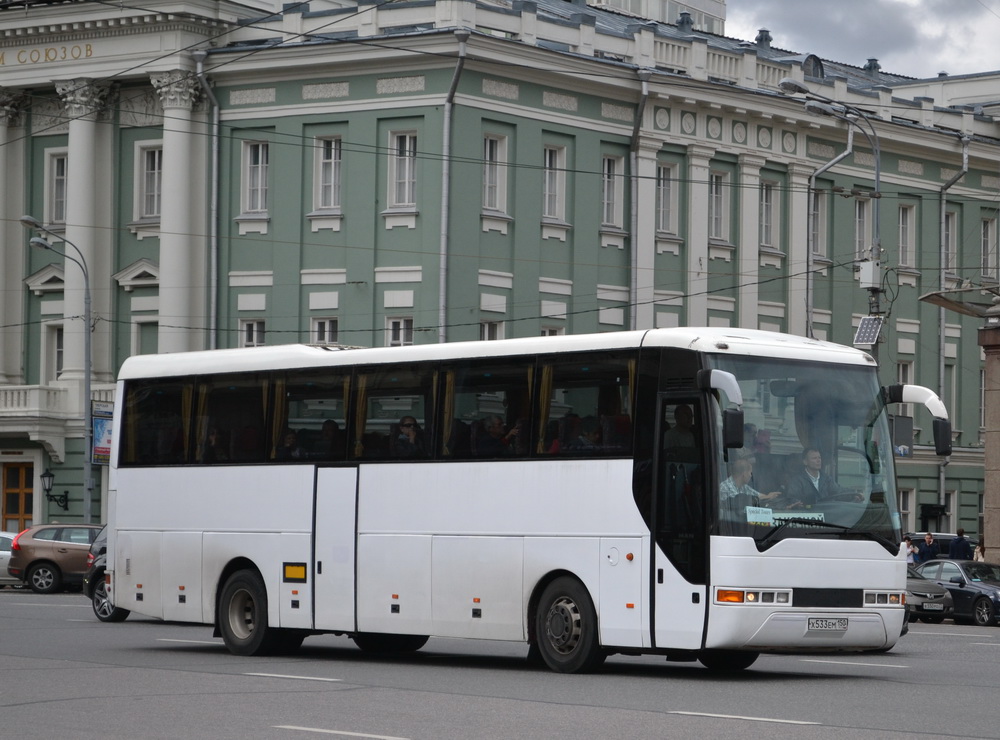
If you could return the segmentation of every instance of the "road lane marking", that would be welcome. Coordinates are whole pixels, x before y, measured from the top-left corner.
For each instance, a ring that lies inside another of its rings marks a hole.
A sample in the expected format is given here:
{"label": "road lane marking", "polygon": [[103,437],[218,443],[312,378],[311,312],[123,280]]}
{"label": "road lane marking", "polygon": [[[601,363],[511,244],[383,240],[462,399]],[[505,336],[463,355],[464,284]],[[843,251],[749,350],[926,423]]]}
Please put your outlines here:
{"label": "road lane marking", "polygon": [[195,644],[201,644],[221,646],[223,644],[219,641],[194,640],[186,639],[157,638],[156,641],[176,643]]}
{"label": "road lane marking", "polygon": [[669,714],[715,718],[734,719],[750,721],[800,725],[819,725],[822,723],[809,721],[801,721],[773,718],[720,714],[699,712],[679,711],[668,711]]}
{"label": "road lane marking", "polygon": [[274,726],[275,729],[293,730],[305,732],[361,738],[369,738],[375,740],[410,740],[407,738],[361,733],[323,729],[321,728],[313,728],[293,726]]}
{"label": "road lane marking", "polygon": [[246,673],[242,675],[252,676],[278,678],[298,680],[303,680],[327,682],[341,682],[343,679],[304,676],[300,675],[272,674],[271,673]]}
{"label": "road lane marking", "polygon": [[866,662],[848,661],[829,660],[809,659],[802,659],[802,662],[820,663],[842,665],[848,665],[870,667],[881,667],[906,669],[909,666],[898,664],[883,664]]}

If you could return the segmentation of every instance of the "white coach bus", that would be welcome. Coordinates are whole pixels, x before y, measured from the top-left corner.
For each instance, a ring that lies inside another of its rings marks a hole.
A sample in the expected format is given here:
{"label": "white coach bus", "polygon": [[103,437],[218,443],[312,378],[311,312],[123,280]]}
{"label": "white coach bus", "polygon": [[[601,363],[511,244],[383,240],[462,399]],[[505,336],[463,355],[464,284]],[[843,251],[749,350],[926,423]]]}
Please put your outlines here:
{"label": "white coach bus", "polygon": [[[880,387],[873,358],[852,348],[782,334],[721,328],[677,329],[367,349],[295,345],[132,357],[120,369],[110,485],[108,593],[115,606],[165,620],[212,624],[231,652],[246,655],[293,651],[310,634],[347,634],[365,651],[417,651],[430,636],[525,641],[532,657],[563,673],[591,670],[610,654],[657,654],[725,670],[745,669],[763,652],[888,650],[900,635],[904,617],[905,575],[887,406],[923,402],[933,417],[938,454],[950,454],[950,429],[945,408],[933,392],[917,386]],[[795,494],[793,478],[803,473],[803,453],[821,456],[821,475],[830,479],[812,495]]]}

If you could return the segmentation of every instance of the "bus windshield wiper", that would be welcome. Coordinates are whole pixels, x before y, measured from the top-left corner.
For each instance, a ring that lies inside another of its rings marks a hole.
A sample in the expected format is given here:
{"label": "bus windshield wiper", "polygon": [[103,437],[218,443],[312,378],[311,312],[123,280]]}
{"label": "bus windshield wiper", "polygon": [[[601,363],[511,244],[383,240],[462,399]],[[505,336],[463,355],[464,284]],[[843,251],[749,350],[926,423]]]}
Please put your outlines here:
{"label": "bus windshield wiper", "polygon": [[[869,530],[860,530],[849,526],[808,518],[791,517],[783,520],[773,527],[759,540],[760,544],[766,546],[773,543],[772,539],[775,534],[789,524],[799,524],[817,527],[823,527],[840,530],[844,532],[864,536],[890,549],[895,546],[889,539]],[[816,534],[803,532],[803,535]]]}

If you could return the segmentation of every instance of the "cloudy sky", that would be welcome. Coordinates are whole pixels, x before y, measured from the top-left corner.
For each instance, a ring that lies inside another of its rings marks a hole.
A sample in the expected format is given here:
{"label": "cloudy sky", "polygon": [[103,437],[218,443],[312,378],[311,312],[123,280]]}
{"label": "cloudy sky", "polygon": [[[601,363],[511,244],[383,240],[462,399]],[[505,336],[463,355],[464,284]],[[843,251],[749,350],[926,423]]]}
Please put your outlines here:
{"label": "cloudy sky", "polygon": [[802,53],[814,53],[821,57],[862,67],[871,56],[878,59],[883,71],[915,77],[932,77],[943,71],[960,74],[1000,70],[1000,0],[726,0],[726,36],[752,41],[761,27],[769,29],[776,47]]}

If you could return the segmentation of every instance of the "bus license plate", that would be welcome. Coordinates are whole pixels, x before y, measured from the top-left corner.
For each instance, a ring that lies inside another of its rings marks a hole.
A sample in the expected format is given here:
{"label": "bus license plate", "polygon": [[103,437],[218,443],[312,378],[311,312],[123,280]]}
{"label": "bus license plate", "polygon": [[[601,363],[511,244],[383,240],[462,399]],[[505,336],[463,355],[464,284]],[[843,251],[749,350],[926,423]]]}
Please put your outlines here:
{"label": "bus license plate", "polygon": [[925,611],[943,611],[944,605],[940,603],[926,603],[921,607]]}
{"label": "bus license plate", "polygon": [[848,618],[808,618],[808,630],[813,631],[846,631],[848,628]]}

